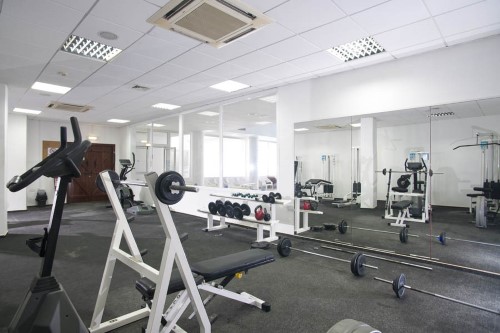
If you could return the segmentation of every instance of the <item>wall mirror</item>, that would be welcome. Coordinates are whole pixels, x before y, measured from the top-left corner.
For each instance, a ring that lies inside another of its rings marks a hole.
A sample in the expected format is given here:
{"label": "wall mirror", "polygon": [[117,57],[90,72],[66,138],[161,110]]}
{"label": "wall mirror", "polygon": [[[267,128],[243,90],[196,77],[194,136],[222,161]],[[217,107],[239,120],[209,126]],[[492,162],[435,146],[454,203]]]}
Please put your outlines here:
{"label": "wall mirror", "polygon": [[[500,190],[499,174],[500,160],[498,136],[500,132],[500,98],[487,99],[349,117],[295,124],[295,129],[307,129],[295,133],[295,152],[302,165],[300,180],[303,186],[308,180],[320,179],[333,183],[333,193],[319,186],[316,195],[322,215],[309,215],[309,226],[331,223],[338,225],[335,231],[305,231],[304,235],[321,239],[341,241],[358,246],[370,247],[417,257],[431,258],[459,265],[500,272],[500,229],[497,215]],[[409,225],[406,242],[401,242],[401,222]],[[372,209],[366,199],[372,190],[375,194],[376,204]],[[343,219],[348,223],[347,233],[338,233],[338,226]],[[337,202],[353,201],[353,193],[357,197],[355,203],[340,207]],[[362,183],[358,196],[355,184]],[[363,128],[367,122],[369,131]]]}

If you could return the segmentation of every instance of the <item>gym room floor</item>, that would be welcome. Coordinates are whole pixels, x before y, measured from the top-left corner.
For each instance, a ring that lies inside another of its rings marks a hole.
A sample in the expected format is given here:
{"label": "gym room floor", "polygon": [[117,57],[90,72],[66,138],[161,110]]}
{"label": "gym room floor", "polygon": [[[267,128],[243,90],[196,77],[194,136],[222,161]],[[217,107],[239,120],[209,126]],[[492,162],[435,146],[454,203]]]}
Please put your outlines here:
{"label": "gym room floor", "polygon": [[[267,314],[256,308],[219,297],[207,305],[208,315],[217,314],[218,318],[212,326],[212,332],[325,332],[341,319],[350,318],[364,322],[384,332],[500,332],[500,316],[430,296],[407,290],[403,299],[397,299],[390,285],[373,280],[374,275],[391,281],[401,273],[406,273],[408,285],[493,309],[500,309],[500,279],[443,267],[413,262],[434,268],[430,271],[367,258],[367,264],[378,266],[378,270],[367,269],[365,277],[355,277],[350,271],[349,264],[294,251],[287,258],[280,258],[275,247],[268,249],[275,254],[275,262],[251,270],[240,280],[235,279],[228,285],[228,289],[246,291],[269,302],[272,308]],[[54,273],[66,290],[84,322],[89,325],[116,219],[112,210],[104,207],[104,203],[66,204],[54,267]],[[25,239],[40,235],[49,218],[50,210],[49,206],[41,208],[32,207],[26,212],[9,212],[9,234],[0,240],[0,296],[0,329],[5,331],[40,264],[40,258],[25,245]],[[255,236],[255,230],[232,227],[222,231],[204,232],[205,219],[174,213],[173,217],[179,232],[189,232],[189,239],[183,243],[189,261],[193,262],[248,249]],[[337,231],[307,232],[300,235],[396,250],[397,252],[428,255],[430,241],[422,238],[429,230],[429,224],[412,223],[410,233],[421,234],[420,238],[410,238],[408,244],[401,244],[397,235],[372,233],[354,229],[342,236]],[[432,254],[440,260],[500,272],[499,248],[451,242],[444,246],[432,239]],[[139,275],[119,263],[114,274],[104,320],[138,309],[143,303],[133,284]],[[481,241],[500,242],[498,226],[478,231],[470,222],[470,215],[444,210],[441,215],[436,208],[433,222],[434,234],[445,229],[451,237],[473,239],[475,233],[482,232]],[[164,242],[163,231],[156,215],[136,217],[130,224],[139,247],[149,249],[144,261],[159,268]],[[310,224],[337,223],[344,217],[350,225],[392,230],[385,221],[380,219],[383,208],[365,212],[356,207],[333,208],[326,203],[319,206],[323,211],[332,210],[331,214],[311,216]],[[349,260],[352,255],[320,248],[323,243],[286,236],[292,240],[293,247]],[[190,332],[198,331],[197,320],[187,320],[190,311],[186,311],[178,325]],[[116,332],[141,332],[140,327],[147,325],[144,320],[116,330]],[[333,221],[325,215],[336,216]]]}

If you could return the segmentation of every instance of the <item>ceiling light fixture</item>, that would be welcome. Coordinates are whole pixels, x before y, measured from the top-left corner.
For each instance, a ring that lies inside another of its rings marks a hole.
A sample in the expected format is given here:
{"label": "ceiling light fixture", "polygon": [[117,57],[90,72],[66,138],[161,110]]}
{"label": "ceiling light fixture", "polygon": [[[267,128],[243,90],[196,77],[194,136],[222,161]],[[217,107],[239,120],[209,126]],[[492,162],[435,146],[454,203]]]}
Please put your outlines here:
{"label": "ceiling light fixture", "polygon": [[114,40],[118,39],[118,35],[117,35],[114,33],[107,31],[100,31],[98,34],[99,37],[109,40]]}
{"label": "ceiling light fixture", "polygon": [[172,110],[179,108],[180,108],[180,106],[171,104],[163,103],[159,103],[152,105],[152,107],[161,109]]}
{"label": "ceiling light fixture", "polygon": [[427,116],[430,117],[438,117],[451,116],[455,114],[454,112],[450,111],[448,112],[443,112],[431,113],[431,114]]}
{"label": "ceiling light fixture", "polygon": [[13,112],[29,114],[32,114],[36,115],[41,113],[43,111],[27,109],[19,108],[15,108],[14,107]]}
{"label": "ceiling light fixture", "polygon": [[264,125],[271,124],[271,122],[269,121],[260,121],[255,123],[258,125]]}
{"label": "ceiling light fixture", "polygon": [[130,122],[130,120],[116,119],[108,119],[107,122],[116,123],[126,123]]}
{"label": "ceiling light fixture", "polygon": [[294,129],[294,131],[298,132],[307,131],[310,129],[306,128],[296,128],[298,129]]}
{"label": "ceiling light fixture", "polygon": [[119,54],[123,50],[104,44],[82,37],[74,35],[70,35],[61,47],[61,50],[69,53],[91,58],[107,62]]}
{"label": "ceiling light fixture", "polygon": [[353,127],[357,127],[355,128],[360,127],[361,127],[361,123],[351,123],[350,126]]}
{"label": "ceiling light fixture", "polygon": [[156,127],[159,128],[157,127],[162,127],[166,126],[164,124],[154,123],[150,123],[145,126]]}
{"label": "ceiling light fixture", "polygon": [[361,39],[331,48],[326,51],[330,53],[345,62],[376,54],[386,51],[383,47],[371,37],[366,37]]}
{"label": "ceiling light fixture", "polygon": [[270,96],[259,98],[260,100],[271,103],[276,103],[277,101],[277,96],[275,95],[271,95],[273,96]]}
{"label": "ceiling light fixture", "polygon": [[211,88],[227,92],[232,92],[236,91],[250,87],[251,86],[242,83],[230,80],[227,80],[214,85],[210,86]]}
{"label": "ceiling light fixture", "polygon": [[218,116],[219,114],[218,112],[210,111],[201,111],[203,112],[199,112],[198,114],[206,116],[210,116],[210,117],[214,116]]}
{"label": "ceiling light fixture", "polygon": [[95,141],[99,138],[96,136],[88,136],[88,140],[93,141]]}
{"label": "ceiling light fixture", "polygon": [[37,90],[60,94],[64,94],[71,90],[71,88],[63,86],[56,85],[40,82],[39,83],[38,81],[33,84],[31,88]]}

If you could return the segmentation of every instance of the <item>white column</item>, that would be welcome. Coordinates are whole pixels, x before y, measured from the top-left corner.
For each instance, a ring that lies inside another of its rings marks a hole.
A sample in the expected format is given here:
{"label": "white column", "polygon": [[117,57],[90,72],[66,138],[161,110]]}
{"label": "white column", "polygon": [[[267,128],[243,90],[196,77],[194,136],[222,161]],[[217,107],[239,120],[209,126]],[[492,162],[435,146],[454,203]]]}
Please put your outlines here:
{"label": "white column", "polygon": [[8,112],[8,88],[5,84],[0,84],[0,183],[1,187],[0,194],[0,236],[4,236],[8,233],[7,220],[7,192],[8,190],[5,185],[7,181],[6,176],[6,169],[7,161],[6,157],[7,147],[7,134]]}
{"label": "white column", "polygon": [[223,153],[224,155],[223,146],[223,107],[221,104],[219,107],[219,160],[219,182],[218,187],[222,188],[224,187],[223,178]]}
{"label": "white column", "polygon": [[360,199],[361,203],[361,208],[375,208],[377,205],[377,186],[375,169],[376,167],[376,148],[377,144],[376,139],[376,126],[374,118],[362,118],[361,121],[360,150],[360,155],[358,163],[360,163],[360,171],[361,193]]}
{"label": "white column", "polygon": [[184,160],[183,155],[184,157],[184,143],[183,138],[184,134],[183,121],[183,114],[179,115],[179,128],[178,141],[179,143],[178,148],[179,152],[177,154],[177,163],[178,165],[177,170],[180,174],[184,176],[183,174]]}
{"label": "white column", "polygon": [[273,158],[269,156],[264,156],[258,153],[258,141],[256,136],[252,136],[248,138],[249,154],[248,153],[250,166],[249,174],[249,178],[248,182],[254,184],[256,189],[259,187],[258,181],[258,158]]}
{"label": "white column", "polygon": [[203,153],[204,149],[203,144],[204,144],[203,137],[203,133],[200,131],[194,131],[191,136],[192,144],[191,143],[192,148],[191,157],[192,155],[191,162],[191,170],[192,180],[195,185],[203,185],[203,180],[204,176],[203,173],[204,167],[203,163],[204,159]]}

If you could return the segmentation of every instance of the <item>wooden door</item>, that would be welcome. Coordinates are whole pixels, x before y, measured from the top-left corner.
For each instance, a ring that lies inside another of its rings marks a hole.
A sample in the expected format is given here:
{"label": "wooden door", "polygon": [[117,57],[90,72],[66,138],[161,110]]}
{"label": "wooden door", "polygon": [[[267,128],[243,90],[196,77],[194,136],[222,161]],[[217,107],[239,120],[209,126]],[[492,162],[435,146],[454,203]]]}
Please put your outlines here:
{"label": "wooden door", "polygon": [[92,144],[85,156],[85,158],[80,167],[81,174],[81,178],[75,178],[69,186],[67,199],[69,203],[95,201],[104,201],[108,200],[106,193],[99,191],[95,183],[96,179],[101,171],[109,169],[114,170],[115,152],[115,144]]}

